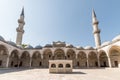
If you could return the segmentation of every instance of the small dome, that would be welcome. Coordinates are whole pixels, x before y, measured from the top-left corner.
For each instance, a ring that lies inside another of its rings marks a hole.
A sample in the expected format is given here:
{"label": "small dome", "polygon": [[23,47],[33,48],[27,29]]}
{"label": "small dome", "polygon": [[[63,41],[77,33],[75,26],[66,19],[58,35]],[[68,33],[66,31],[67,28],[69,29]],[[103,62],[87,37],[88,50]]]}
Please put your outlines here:
{"label": "small dome", "polygon": [[42,49],[42,46],[40,45],[35,46],[36,49]]}
{"label": "small dome", "polygon": [[77,49],[84,49],[84,48],[80,46],[76,46]]}
{"label": "small dome", "polygon": [[51,44],[47,44],[43,47],[52,47],[52,45]]}
{"label": "small dome", "polygon": [[90,46],[86,46],[85,49],[94,49],[94,48]]}
{"label": "small dome", "polygon": [[32,49],[34,48],[30,45],[26,45],[28,46],[26,46],[24,47],[28,49]]}
{"label": "small dome", "polygon": [[73,47],[73,45],[71,44],[66,44],[66,47]]}
{"label": "small dome", "polygon": [[101,44],[103,45],[100,46],[104,46],[110,44],[110,41],[107,41]]}
{"label": "small dome", "polygon": [[3,37],[1,35],[0,37],[0,41],[5,41]]}
{"label": "small dome", "polygon": [[11,41],[7,41],[7,43],[13,46],[17,46],[15,45],[17,44]]}
{"label": "small dome", "polygon": [[111,40],[114,41],[120,40],[120,35],[116,36],[116,37]]}

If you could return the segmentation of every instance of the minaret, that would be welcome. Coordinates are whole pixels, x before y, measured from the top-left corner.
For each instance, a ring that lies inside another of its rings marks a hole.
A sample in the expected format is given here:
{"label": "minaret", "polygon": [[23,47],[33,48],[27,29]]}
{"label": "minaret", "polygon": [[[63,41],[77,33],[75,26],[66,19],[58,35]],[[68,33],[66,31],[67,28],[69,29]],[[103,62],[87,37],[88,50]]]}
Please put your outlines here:
{"label": "minaret", "polygon": [[18,23],[19,25],[16,29],[17,33],[16,42],[17,45],[21,45],[22,43],[22,38],[24,33],[23,26],[25,25],[24,18],[24,8],[22,8],[22,11],[20,15],[20,19],[18,19]]}
{"label": "minaret", "polygon": [[100,36],[100,29],[98,28],[99,20],[98,22],[94,9],[92,12],[92,19],[93,31],[95,42],[96,48],[100,47],[101,43]]}

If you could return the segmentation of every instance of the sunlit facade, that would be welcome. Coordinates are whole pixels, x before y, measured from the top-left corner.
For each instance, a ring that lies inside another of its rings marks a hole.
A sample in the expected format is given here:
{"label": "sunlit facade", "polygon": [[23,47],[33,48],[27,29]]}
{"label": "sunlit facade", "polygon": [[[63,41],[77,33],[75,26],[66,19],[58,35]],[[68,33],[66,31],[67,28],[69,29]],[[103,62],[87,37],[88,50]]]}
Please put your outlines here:
{"label": "sunlit facade", "polygon": [[33,48],[31,45],[22,46],[22,39],[24,32],[24,27],[25,23],[24,18],[24,9],[22,9],[22,12],[20,16],[20,19],[18,19],[19,26],[18,27],[16,30],[17,32],[16,43],[15,43],[11,41],[6,41],[1,35],[0,38],[0,66],[1,68],[10,67],[20,67],[18,68],[25,67],[31,67],[44,68],[48,68],[49,66],[49,60],[72,60],[72,67],[75,68],[92,68],[107,67],[111,67],[109,68],[116,67],[120,67],[120,34],[111,41],[105,42],[101,44],[100,35],[100,31],[98,27],[99,22],[98,21],[95,13],[93,9],[92,13],[93,29],[93,33],[95,40],[95,47],[88,46],[84,47],[78,46],[77,47],[71,44],[68,44],[64,42],[58,41],[54,42],[51,44],[46,44],[45,46],[41,46],[39,45]]}

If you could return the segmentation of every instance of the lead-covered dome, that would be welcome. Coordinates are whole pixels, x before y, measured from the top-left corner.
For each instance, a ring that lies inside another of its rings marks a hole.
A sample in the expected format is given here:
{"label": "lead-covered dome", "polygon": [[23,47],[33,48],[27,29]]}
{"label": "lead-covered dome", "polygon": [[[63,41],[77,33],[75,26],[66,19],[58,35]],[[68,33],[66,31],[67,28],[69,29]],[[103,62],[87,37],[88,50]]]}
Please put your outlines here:
{"label": "lead-covered dome", "polygon": [[11,41],[7,41],[7,43],[13,46],[16,46],[16,43]]}
{"label": "lead-covered dome", "polygon": [[111,40],[114,41],[120,40],[120,35],[116,36],[116,37]]}
{"label": "lead-covered dome", "polygon": [[43,47],[53,47],[52,44],[47,44]]}
{"label": "lead-covered dome", "polygon": [[71,44],[66,44],[66,47],[70,48],[75,47]]}
{"label": "lead-covered dome", "polygon": [[35,46],[36,49],[42,49],[42,46],[40,45]]}
{"label": "lead-covered dome", "polygon": [[30,45],[25,46],[26,49],[32,49],[34,48]]}
{"label": "lead-covered dome", "polygon": [[80,46],[76,46],[76,48],[81,50],[84,49],[84,48]]}
{"label": "lead-covered dome", "polygon": [[0,41],[5,41],[3,37],[1,35],[0,37]]}

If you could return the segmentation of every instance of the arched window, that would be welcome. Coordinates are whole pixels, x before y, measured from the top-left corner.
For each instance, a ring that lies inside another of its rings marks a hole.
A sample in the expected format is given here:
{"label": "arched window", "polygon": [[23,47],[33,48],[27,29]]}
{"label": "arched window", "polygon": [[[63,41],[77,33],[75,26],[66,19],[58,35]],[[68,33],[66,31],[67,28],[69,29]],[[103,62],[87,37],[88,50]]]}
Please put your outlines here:
{"label": "arched window", "polygon": [[58,66],[59,68],[63,68],[63,64],[59,64]]}
{"label": "arched window", "polygon": [[57,66],[55,64],[51,64],[51,67],[54,68]]}
{"label": "arched window", "polygon": [[66,68],[70,68],[71,67],[70,64],[66,64]]}

